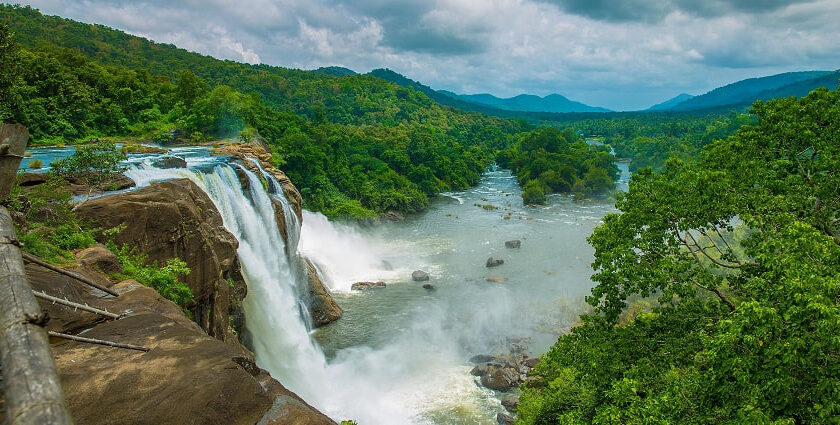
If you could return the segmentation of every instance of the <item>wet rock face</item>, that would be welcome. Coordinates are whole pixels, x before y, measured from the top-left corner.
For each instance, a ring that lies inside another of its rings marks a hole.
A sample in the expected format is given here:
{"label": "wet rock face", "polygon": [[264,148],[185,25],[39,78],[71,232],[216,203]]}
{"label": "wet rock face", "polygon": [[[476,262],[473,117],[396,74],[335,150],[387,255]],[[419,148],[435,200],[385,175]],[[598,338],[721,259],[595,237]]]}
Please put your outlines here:
{"label": "wet rock face", "polygon": [[85,202],[76,211],[81,219],[90,220],[103,229],[122,227],[114,237],[114,242],[131,246],[147,256],[147,261],[162,264],[171,258],[178,257],[186,262],[191,271],[185,280],[195,295],[195,305],[190,309],[197,324],[210,335],[222,340],[237,339],[230,326],[230,316],[236,316],[246,291],[236,255],[238,240],[224,228],[221,216],[210,199],[201,189],[188,179],[180,179],[153,184],[136,191],[105,196]]}
{"label": "wet rock face", "polygon": [[309,293],[308,305],[311,313],[312,322],[313,326],[318,327],[325,325],[339,319],[343,314],[343,310],[332,297],[329,290],[319,277],[316,267],[309,259],[305,259]]}
{"label": "wet rock face", "polygon": [[424,281],[428,281],[429,279],[429,275],[426,271],[417,270],[412,273],[412,280],[418,282]]}

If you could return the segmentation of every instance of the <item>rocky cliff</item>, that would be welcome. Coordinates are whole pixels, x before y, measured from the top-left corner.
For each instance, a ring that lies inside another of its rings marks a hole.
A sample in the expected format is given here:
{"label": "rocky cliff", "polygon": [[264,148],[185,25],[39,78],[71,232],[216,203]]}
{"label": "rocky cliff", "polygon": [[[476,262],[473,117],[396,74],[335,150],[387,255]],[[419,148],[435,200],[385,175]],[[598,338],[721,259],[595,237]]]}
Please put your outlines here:
{"label": "rocky cliff", "polygon": [[[185,280],[195,296],[195,304],[190,307],[193,319],[207,334],[221,340],[236,340],[236,333],[241,331],[244,315],[241,309],[241,302],[247,292],[236,255],[238,243],[235,237],[224,228],[221,216],[208,196],[194,183],[186,178],[153,184],[136,191],[105,196],[85,202],[76,211],[79,216],[92,222],[102,229],[119,228],[118,232],[113,236],[114,242],[131,246],[147,256],[147,260],[162,264],[169,258],[178,257],[186,262],[191,271]],[[232,325],[230,317],[239,318]]]}
{"label": "rocky cliff", "polygon": [[310,406],[256,365],[251,354],[239,346],[225,343],[209,336],[194,322],[188,319],[176,305],[165,299],[152,289],[131,280],[113,283],[100,270],[113,264],[113,256],[102,246],[78,252],[75,271],[118,292],[120,297],[102,298],[103,292],[82,285],[76,280],[35,265],[27,265],[27,275],[34,290],[42,291],[126,316],[117,321],[103,321],[99,316],[48,302],[40,303],[51,319],[47,326],[52,330],[70,332],[85,329],[84,337],[142,346],[150,350],[145,352],[58,340],[51,345],[70,412],[76,423],[93,424],[293,424],[328,425],[334,422]]}

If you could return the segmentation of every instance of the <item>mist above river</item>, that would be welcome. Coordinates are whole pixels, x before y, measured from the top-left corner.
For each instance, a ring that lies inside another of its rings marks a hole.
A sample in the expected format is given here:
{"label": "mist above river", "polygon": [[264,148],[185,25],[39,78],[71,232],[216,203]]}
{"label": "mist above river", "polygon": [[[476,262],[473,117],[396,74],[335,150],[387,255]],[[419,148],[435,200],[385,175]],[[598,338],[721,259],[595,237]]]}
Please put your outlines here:
{"label": "mist above river", "polygon": [[[518,185],[508,170],[489,171],[476,189],[439,196],[427,212],[400,221],[362,228],[332,223],[319,214],[305,213],[299,249],[316,263],[345,313],[341,319],[312,333],[326,354],[334,374],[344,376],[355,398],[383,398],[383,409],[396,410],[419,423],[495,423],[495,413],[502,410],[493,392],[477,385],[469,372],[471,355],[504,351],[508,338],[524,338],[531,356],[544,352],[586,309],[584,298],[592,288],[590,263],[594,252],[585,240],[606,213],[613,210],[612,203],[574,203],[570,198],[553,194],[545,207],[523,207]],[[347,415],[362,423],[388,423],[388,418],[372,412],[368,401],[345,403]],[[348,290],[353,281],[386,281],[387,288],[357,292]],[[423,270],[431,274],[430,282],[412,282],[412,270]],[[501,266],[489,268],[484,265],[491,256],[505,261]],[[505,240],[521,240],[520,249],[505,248]],[[434,292],[423,288],[423,283],[435,285]]]}

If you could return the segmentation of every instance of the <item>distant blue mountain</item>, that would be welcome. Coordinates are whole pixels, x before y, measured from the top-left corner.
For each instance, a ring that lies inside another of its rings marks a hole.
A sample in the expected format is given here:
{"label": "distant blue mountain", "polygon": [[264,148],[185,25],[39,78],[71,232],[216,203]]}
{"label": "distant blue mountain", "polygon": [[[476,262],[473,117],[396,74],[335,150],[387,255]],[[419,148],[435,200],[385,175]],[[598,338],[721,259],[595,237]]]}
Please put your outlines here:
{"label": "distant blue mountain", "polygon": [[501,98],[488,94],[459,95],[449,92],[444,93],[450,96],[454,96],[461,100],[510,111],[541,112],[565,113],[568,112],[610,112],[610,110],[605,108],[590,106],[579,102],[573,101],[559,94],[551,94],[544,97],[540,97],[535,95],[523,94],[509,98]]}
{"label": "distant blue mountain", "polygon": [[682,93],[670,99],[658,104],[652,106],[645,111],[661,111],[670,109],[675,106],[685,101],[694,97],[693,95]]}
{"label": "distant blue mountain", "polygon": [[[705,94],[693,97],[677,104],[667,109],[673,111],[685,111],[720,108],[724,107],[748,105],[757,100],[762,99],[766,100],[776,97],[791,95],[801,96],[818,87],[826,85],[826,76],[833,73],[829,71],[803,71],[801,72],[792,72],[757,78],[742,80],[713,90]],[[837,79],[834,77],[834,82],[828,86],[832,88],[837,87]],[[784,90],[786,86],[797,87],[798,90]]]}

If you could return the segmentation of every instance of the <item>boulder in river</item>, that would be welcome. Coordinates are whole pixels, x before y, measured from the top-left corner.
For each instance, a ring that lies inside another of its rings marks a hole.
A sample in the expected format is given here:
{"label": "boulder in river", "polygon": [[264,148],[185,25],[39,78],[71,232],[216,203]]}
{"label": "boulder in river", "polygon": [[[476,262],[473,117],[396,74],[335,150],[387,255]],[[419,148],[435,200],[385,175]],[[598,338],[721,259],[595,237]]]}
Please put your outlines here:
{"label": "boulder in river", "polygon": [[501,403],[505,408],[505,409],[511,412],[515,413],[517,409],[520,397],[517,395],[506,395],[501,399]]}
{"label": "boulder in river", "polygon": [[505,246],[506,248],[517,249],[521,247],[521,241],[519,240],[510,240],[505,242]]}
{"label": "boulder in river", "polygon": [[516,419],[512,416],[508,414],[499,412],[501,413],[498,413],[496,418],[499,425],[513,425],[516,421]]}
{"label": "boulder in river", "polygon": [[498,283],[503,283],[507,281],[509,279],[505,277],[497,277],[487,276],[489,277],[485,277],[485,281],[489,282]]}
{"label": "boulder in river", "polygon": [[312,323],[315,327],[319,327],[339,319],[343,314],[343,310],[332,297],[329,290],[322,281],[316,268],[312,262],[305,258],[307,279],[309,287],[308,296],[308,305],[311,313]]}
{"label": "boulder in river", "polygon": [[385,288],[387,283],[380,281],[376,282],[357,282],[352,284],[351,287],[352,290],[364,290],[380,288]]}
{"label": "boulder in river", "polygon": [[486,267],[495,267],[503,264],[505,260],[499,259],[494,259],[493,257],[489,257],[486,262]]}
{"label": "boulder in river", "polygon": [[484,363],[492,361],[494,358],[494,356],[486,354],[480,354],[472,357],[468,360],[472,363]]}
{"label": "boulder in river", "polygon": [[436,287],[434,285],[428,284],[424,284],[422,287],[428,291],[433,292],[431,291],[436,291]]}
{"label": "boulder in river", "polygon": [[417,270],[412,273],[412,280],[417,282],[424,281],[428,281],[429,279],[429,275],[426,271]]}
{"label": "boulder in river", "polygon": [[520,373],[515,368],[509,367],[503,368],[494,368],[488,373],[481,376],[481,381],[482,385],[488,388],[499,391],[507,391],[516,386],[520,380]]}
{"label": "boulder in river", "polygon": [[187,166],[185,159],[179,157],[173,156],[169,156],[160,159],[154,162],[153,165],[158,168],[165,169],[186,168]]}

